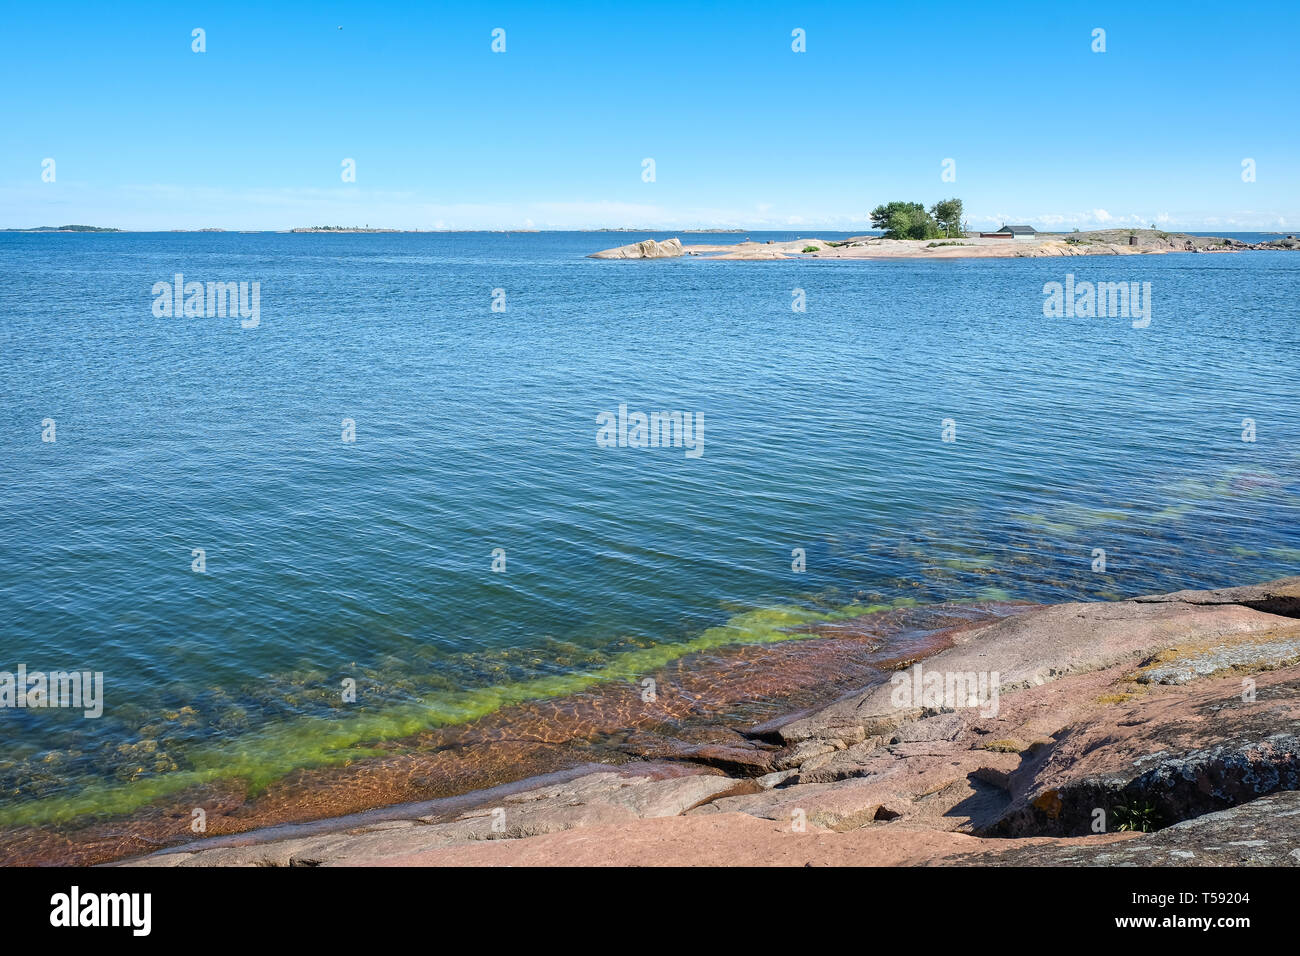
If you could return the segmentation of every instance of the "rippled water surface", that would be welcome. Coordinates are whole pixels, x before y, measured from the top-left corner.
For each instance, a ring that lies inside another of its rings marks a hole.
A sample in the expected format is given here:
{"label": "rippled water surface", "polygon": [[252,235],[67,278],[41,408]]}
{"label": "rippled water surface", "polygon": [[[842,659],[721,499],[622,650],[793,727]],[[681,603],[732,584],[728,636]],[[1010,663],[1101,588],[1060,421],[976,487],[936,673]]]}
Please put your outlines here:
{"label": "rippled water surface", "polygon": [[[1242,583],[1300,571],[1300,256],[1290,252],[968,261],[607,262],[584,255],[642,235],[557,233],[512,235],[0,234],[0,514],[0,670],[102,670],[106,712],[95,721],[67,711],[0,709],[0,824],[65,820],[93,812],[122,812],[181,787],[232,776],[263,784],[294,768],[337,761],[368,744],[655,670],[690,650],[787,638],[790,626],[848,617],[868,606],[982,599],[1056,601]],[[1082,280],[1151,282],[1154,320],[1143,330],[1122,318],[1044,319],[1043,283]],[[182,272],[188,280],[261,282],[260,327],[225,318],[155,318],[151,287]],[[703,451],[598,447],[597,416],[626,403],[632,411],[678,410],[703,415]],[[791,571],[794,548],[806,551],[806,572]],[[206,574],[192,571],[193,549],[205,550]],[[344,680],[356,680],[357,702],[342,702]],[[805,290],[807,312],[791,310],[794,289]],[[43,420],[55,420],[57,441],[42,442]],[[343,419],[355,421],[356,443],[342,441]],[[505,549],[505,573],[490,570],[496,548]],[[504,289],[506,311],[492,311],[493,289]],[[955,421],[956,442],[941,440],[944,419]],[[1242,441],[1244,418],[1254,421],[1257,441]]]}

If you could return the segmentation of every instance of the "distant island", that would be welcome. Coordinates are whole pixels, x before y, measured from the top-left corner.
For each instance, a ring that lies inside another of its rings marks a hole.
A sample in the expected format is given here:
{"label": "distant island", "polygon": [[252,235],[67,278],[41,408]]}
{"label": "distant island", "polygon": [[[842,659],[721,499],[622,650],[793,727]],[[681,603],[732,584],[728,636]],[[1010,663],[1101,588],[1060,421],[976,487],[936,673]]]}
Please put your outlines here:
{"label": "distant island", "polygon": [[[684,234],[738,234],[753,231],[740,228],[687,228],[678,231]],[[653,229],[629,227],[607,227],[593,230],[572,230],[576,231],[613,232],[663,232],[672,230]]]}
{"label": "distant island", "polygon": [[311,227],[296,227],[290,230],[291,233],[397,233],[419,231],[417,230],[405,230],[389,228],[373,228],[368,226],[362,227],[353,226],[349,227],[339,226],[313,226]]}
{"label": "distant island", "polygon": [[123,231],[113,227],[104,227],[75,224],[73,225],[51,226],[44,226],[21,229],[7,229],[2,231],[35,233],[58,232],[103,233],[115,233]]}
{"label": "distant island", "polygon": [[731,245],[684,245],[676,238],[660,241],[651,239],[593,253],[589,258],[608,259],[676,258],[684,255],[729,260],[762,260],[804,258],[880,259],[885,258],[1015,258],[1090,255],[1159,254],[1173,252],[1213,253],[1252,250],[1300,250],[1300,243],[1293,234],[1274,240],[1250,243],[1227,237],[1211,237],[1163,231],[1152,224],[1150,229],[1109,229],[1064,233],[1042,233],[1027,224],[1005,224],[994,232],[973,232],[964,218],[963,201],[957,197],[937,201],[928,208],[921,202],[894,201],[876,206],[869,214],[870,224],[882,233],[831,241],[808,237],[785,241],[754,242],[748,239]]}
{"label": "distant island", "polygon": [[1178,253],[1233,253],[1251,250],[1300,250],[1300,241],[1294,236],[1252,243],[1226,237],[1197,236],[1152,229],[1116,229],[1066,233],[1040,233],[1028,226],[1006,225],[996,232],[972,233],[961,232],[952,238],[897,238],[864,235],[837,241],[809,237],[786,241],[744,241],[732,244],[704,244],[684,245],[677,237],[661,241],[651,239],[593,253],[588,258],[607,259],[651,259],[690,256],[721,260],[763,260],[820,258],[853,259],[931,258],[1019,258],[1094,255],[1124,255]]}

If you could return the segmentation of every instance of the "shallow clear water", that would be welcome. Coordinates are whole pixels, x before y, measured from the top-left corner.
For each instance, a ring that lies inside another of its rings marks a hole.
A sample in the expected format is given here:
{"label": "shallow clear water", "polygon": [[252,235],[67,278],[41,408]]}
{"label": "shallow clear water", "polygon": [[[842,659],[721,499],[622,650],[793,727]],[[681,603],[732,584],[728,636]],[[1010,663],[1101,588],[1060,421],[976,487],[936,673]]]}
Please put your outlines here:
{"label": "shallow clear water", "polygon": [[[779,639],[784,624],[861,605],[991,598],[1053,601],[1243,583],[1300,571],[1299,256],[1289,252],[967,261],[606,262],[585,254],[644,237],[641,233],[394,235],[0,235],[0,515],[0,670],[102,670],[106,712],[95,721],[67,711],[0,709],[0,823],[42,819],[43,808],[118,809],[179,782],[235,774],[264,780],[363,742],[474,716],[515,700],[629,676],[709,641]],[[1152,325],[1134,330],[1127,318],[1044,319],[1043,283],[1076,279],[1151,282]],[[228,318],[155,318],[151,288],[180,271],[188,280],[261,282],[259,328]],[[703,415],[703,456],[677,448],[599,448],[596,416],[623,403],[633,411],[680,410]],[[343,679],[357,680],[357,703],[341,702]],[[806,549],[807,572],[791,571],[793,548]],[[206,550],[206,574],[191,571],[193,548]],[[492,573],[493,549],[506,549],[506,572]],[[492,312],[492,289],[505,289],[506,312]],[[806,291],[807,312],[791,310],[793,289]],[[356,443],[342,441],[342,419],[355,420]],[[943,419],[956,420],[956,442],[941,440]],[[1242,442],[1243,418],[1256,422],[1257,441]],[[45,418],[56,420],[56,442],[41,441]],[[1093,571],[1094,548],[1106,550],[1106,572]]]}

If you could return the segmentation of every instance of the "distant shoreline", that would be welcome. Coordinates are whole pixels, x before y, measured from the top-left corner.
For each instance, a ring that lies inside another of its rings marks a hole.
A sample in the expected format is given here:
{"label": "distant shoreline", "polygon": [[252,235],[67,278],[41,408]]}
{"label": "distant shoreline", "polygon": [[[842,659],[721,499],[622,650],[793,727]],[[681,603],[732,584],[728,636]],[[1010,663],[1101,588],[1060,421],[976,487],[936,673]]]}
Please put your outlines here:
{"label": "distant shoreline", "polygon": [[[879,233],[826,227],[732,229],[714,228],[669,229],[617,227],[522,229],[408,229],[349,227],[336,228],[296,227],[285,229],[246,229],[210,227],[191,229],[128,229],[94,226],[41,226],[37,227],[0,227],[0,233],[27,234],[111,234],[121,235],[188,234],[283,235],[295,234],[346,235],[376,234],[385,235],[474,235],[623,233],[672,236],[703,235],[795,234],[800,241],[819,242],[815,237],[820,234],[843,236],[850,242],[884,239]],[[1038,233],[1037,241],[1068,241],[1110,234],[1117,236],[1158,234],[1180,239],[1204,240],[1213,239],[1223,240],[1242,235],[1272,236],[1284,241],[1295,233],[1247,229],[1220,233],[1198,232],[1168,232],[1146,229],[1136,230],[1114,229],[1067,233]],[[976,243],[976,238],[968,236],[949,240],[888,240],[889,242],[910,243],[923,246],[935,242]],[[1026,248],[1030,243],[1022,243],[1017,248]],[[695,247],[698,252],[706,247]]]}

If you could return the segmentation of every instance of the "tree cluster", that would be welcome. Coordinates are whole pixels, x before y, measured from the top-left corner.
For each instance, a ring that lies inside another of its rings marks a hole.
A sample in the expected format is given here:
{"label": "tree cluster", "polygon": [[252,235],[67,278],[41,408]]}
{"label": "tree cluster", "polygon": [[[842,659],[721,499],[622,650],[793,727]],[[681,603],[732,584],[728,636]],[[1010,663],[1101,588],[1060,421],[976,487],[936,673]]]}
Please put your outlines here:
{"label": "tree cluster", "polygon": [[896,201],[878,206],[869,214],[873,228],[883,230],[886,238],[897,239],[925,239],[948,238],[963,235],[962,218],[963,208],[961,199],[953,198],[937,202],[927,210],[921,203]]}

